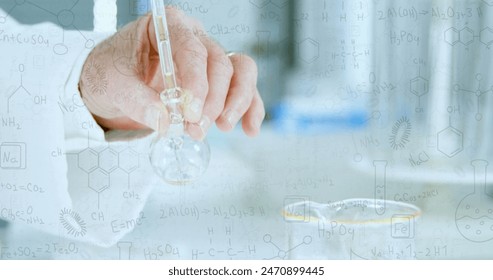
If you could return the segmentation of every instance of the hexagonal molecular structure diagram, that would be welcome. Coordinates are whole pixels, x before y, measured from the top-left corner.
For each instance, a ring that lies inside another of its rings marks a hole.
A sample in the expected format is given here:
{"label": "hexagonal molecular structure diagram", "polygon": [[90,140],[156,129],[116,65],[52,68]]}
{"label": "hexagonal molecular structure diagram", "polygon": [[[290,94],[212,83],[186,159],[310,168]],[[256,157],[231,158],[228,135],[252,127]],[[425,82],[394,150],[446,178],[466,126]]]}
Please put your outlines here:
{"label": "hexagonal molecular structure diagram", "polygon": [[467,45],[471,44],[474,40],[474,33],[470,28],[466,27],[460,31],[460,40],[462,44]]}
{"label": "hexagonal molecular structure diagram", "polygon": [[130,174],[129,173],[122,170],[122,169],[119,168],[109,174],[110,184],[111,187],[114,187],[122,189],[123,188],[128,189],[129,187],[129,178]]}
{"label": "hexagonal molecular structure diagram", "polygon": [[420,76],[418,76],[410,81],[410,89],[413,94],[419,97],[420,97],[428,93],[429,89],[429,81],[426,79]]}
{"label": "hexagonal molecular structure diagram", "polygon": [[459,31],[455,28],[452,27],[452,28],[447,29],[444,34],[444,36],[445,42],[446,42],[451,45],[455,45],[460,40],[459,35]]}
{"label": "hexagonal molecular structure diagram", "polygon": [[130,148],[126,148],[126,149],[120,152],[119,155],[119,167],[124,171],[128,173],[130,173],[137,169],[139,166],[139,154]]}
{"label": "hexagonal molecular structure diagram", "polygon": [[98,153],[90,148],[87,148],[79,153],[78,156],[78,167],[87,173],[89,173],[93,171],[98,168]]}
{"label": "hexagonal molecular structure diagram", "polygon": [[462,132],[450,126],[445,129],[439,132],[437,138],[437,149],[442,153],[448,157],[453,157],[459,153],[463,150],[463,136]]}
{"label": "hexagonal molecular structure diagram", "polygon": [[93,190],[98,193],[100,193],[109,188],[109,175],[101,169],[99,168],[89,174],[89,188]]}
{"label": "hexagonal molecular structure diagram", "polygon": [[480,42],[488,46],[492,44],[493,42],[493,29],[487,27],[482,30],[481,29],[480,36]]}
{"label": "hexagonal molecular structure diagram", "polygon": [[307,63],[312,63],[319,58],[319,43],[311,38],[307,38],[300,42],[299,47],[299,53],[300,59]]}
{"label": "hexagonal molecular structure diagram", "polygon": [[271,3],[275,6],[279,8],[282,8],[286,6],[289,2],[289,0],[271,0]]}
{"label": "hexagonal molecular structure diagram", "polygon": [[262,8],[266,6],[270,1],[271,0],[249,0],[249,2],[258,8]]}
{"label": "hexagonal molecular structure diagram", "polygon": [[108,173],[110,173],[115,170],[118,166],[118,153],[114,151],[114,150],[110,148],[106,148],[106,149],[99,153],[99,167],[103,170]]}

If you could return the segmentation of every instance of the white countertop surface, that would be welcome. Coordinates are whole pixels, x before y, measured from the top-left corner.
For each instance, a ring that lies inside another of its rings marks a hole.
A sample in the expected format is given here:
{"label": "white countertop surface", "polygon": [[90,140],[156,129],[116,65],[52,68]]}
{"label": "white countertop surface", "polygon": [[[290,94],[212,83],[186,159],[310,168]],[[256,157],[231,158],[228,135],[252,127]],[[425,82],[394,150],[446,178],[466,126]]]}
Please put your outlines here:
{"label": "white countertop surface", "polygon": [[[456,212],[461,201],[474,191],[472,168],[468,161],[462,164],[463,173],[457,172],[464,182],[449,176],[443,178],[443,184],[438,180],[420,180],[400,179],[398,170],[392,161],[387,163],[386,186],[386,199],[412,203],[422,210],[421,216],[416,218],[412,234],[403,239],[390,235],[392,225],[381,226],[381,237],[375,246],[363,246],[353,245],[350,252],[330,252],[324,256],[311,253],[315,247],[349,237],[346,232],[336,227],[324,232],[317,229],[309,230],[301,236],[291,236],[290,223],[284,220],[281,211],[286,203],[306,200],[326,203],[352,198],[375,198],[375,174],[371,152],[360,140],[365,138],[365,131],[314,136],[283,135],[267,127],[260,137],[252,140],[241,134],[238,130],[226,135],[213,132],[209,138],[212,152],[211,166],[202,181],[192,185],[179,187],[166,185],[154,189],[140,219],[125,222],[136,224],[135,230],[126,236],[115,246],[108,248],[100,248],[35,232],[24,226],[12,225],[0,230],[0,239],[2,243],[2,259],[235,259],[261,259],[288,258],[294,256],[319,259],[326,258],[378,258],[378,250],[395,258],[440,259],[493,259],[493,241],[485,237],[479,242],[459,229],[460,224],[456,223]],[[89,205],[87,210],[93,212],[94,219],[109,219],[93,205]],[[396,242],[408,242],[407,251],[399,253],[392,245]],[[149,168],[144,151],[140,151],[140,169]],[[122,188],[122,195],[132,198],[132,187]],[[124,224],[120,221],[110,222],[115,231]],[[109,198],[102,192],[99,199],[102,205]],[[68,158],[69,166],[75,169],[76,162]],[[493,204],[490,198],[481,207],[488,207]],[[79,176],[77,172],[69,172],[69,176]]]}

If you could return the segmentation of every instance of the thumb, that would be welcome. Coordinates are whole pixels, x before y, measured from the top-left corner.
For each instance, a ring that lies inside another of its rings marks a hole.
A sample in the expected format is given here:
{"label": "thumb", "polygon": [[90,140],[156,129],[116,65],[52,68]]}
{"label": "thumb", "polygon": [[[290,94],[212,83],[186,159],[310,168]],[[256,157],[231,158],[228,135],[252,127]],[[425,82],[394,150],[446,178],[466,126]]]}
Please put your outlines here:
{"label": "thumb", "polygon": [[129,118],[141,124],[162,134],[166,133],[170,123],[168,111],[167,111],[165,106],[160,99],[159,95],[156,91],[139,81],[128,81],[121,87],[122,91],[116,94],[115,100],[115,104],[122,113]]}

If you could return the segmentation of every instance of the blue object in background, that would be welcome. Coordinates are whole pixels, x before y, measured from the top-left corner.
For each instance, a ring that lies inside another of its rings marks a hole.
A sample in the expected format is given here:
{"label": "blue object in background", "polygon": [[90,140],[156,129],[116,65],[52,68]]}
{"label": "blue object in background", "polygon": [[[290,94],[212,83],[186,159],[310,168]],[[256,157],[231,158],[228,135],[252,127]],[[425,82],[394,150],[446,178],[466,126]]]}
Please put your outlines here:
{"label": "blue object in background", "polygon": [[368,122],[369,117],[367,111],[362,109],[361,110],[355,109],[338,112],[331,112],[329,111],[325,113],[317,112],[304,112],[290,106],[283,104],[279,104],[271,110],[273,127],[278,131],[287,132],[297,132],[311,134],[316,134],[331,133],[344,130],[348,130],[361,129],[366,127]]}

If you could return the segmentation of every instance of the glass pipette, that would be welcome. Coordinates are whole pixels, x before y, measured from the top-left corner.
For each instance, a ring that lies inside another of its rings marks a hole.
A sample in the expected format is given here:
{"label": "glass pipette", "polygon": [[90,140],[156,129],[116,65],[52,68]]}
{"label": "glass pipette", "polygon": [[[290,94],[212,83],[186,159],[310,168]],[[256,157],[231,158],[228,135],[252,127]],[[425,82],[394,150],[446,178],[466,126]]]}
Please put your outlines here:
{"label": "glass pipette", "polygon": [[171,124],[183,124],[183,118],[181,111],[178,107],[182,93],[181,89],[177,86],[176,77],[172,55],[171,43],[170,39],[165,10],[164,0],[152,0],[152,4],[153,20],[154,24],[161,69],[163,77],[164,84],[167,89],[160,94],[161,99],[166,105],[172,117]]}
{"label": "glass pipette", "polygon": [[210,150],[206,140],[198,141],[193,139],[186,133],[185,126],[186,123],[183,114],[183,91],[177,84],[170,39],[166,16],[165,4],[163,0],[151,0],[152,4],[153,20],[157,42],[157,46],[165,89],[160,95],[161,100],[164,104],[169,113],[170,125],[165,137],[159,135],[153,142],[151,146],[150,161],[156,173],[166,182],[177,185],[183,185],[194,181],[200,177],[206,170],[208,166],[210,157]]}

